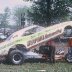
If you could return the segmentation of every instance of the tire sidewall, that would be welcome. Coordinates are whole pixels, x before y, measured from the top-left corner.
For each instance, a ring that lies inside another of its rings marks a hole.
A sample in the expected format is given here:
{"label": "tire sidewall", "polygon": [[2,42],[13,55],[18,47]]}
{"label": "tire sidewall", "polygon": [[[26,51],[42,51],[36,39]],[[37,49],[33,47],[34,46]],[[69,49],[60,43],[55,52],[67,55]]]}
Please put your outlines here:
{"label": "tire sidewall", "polygon": [[[16,50],[14,50],[10,52],[9,55],[9,59],[12,64],[19,65],[23,63],[24,61],[24,55],[22,51]],[[19,55],[20,57],[20,61],[15,61],[14,56],[15,55]]]}

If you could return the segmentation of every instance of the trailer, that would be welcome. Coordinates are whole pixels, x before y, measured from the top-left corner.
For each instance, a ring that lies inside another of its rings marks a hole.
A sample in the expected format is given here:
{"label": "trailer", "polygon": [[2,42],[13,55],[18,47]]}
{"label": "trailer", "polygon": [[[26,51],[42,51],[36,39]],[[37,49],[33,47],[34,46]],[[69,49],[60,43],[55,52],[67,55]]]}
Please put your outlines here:
{"label": "trailer", "polygon": [[[53,25],[45,28],[40,26],[35,25],[31,26],[28,27],[15,32],[8,37],[4,42],[0,43],[0,54],[1,58],[3,55],[9,63],[10,62],[17,65],[20,64],[22,64],[26,59],[33,58],[40,58],[44,59],[43,58],[48,60],[49,58],[49,56],[47,56],[50,52],[51,51],[53,51],[54,48],[53,45],[47,45],[47,41],[48,42],[51,40],[55,41],[54,40],[54,39],[60,37],[58,38],[62,39],[66,38],[66,40],[69,38],[71,38],[72,30],[72,21],[67,21],[69,22],[65,22]],[[57,57],[58,58],[57,56],[55,54],[55,58]],[[53,58],[54,58],[54,56],[50,56]],[[49,49],[52,49],[52,50],[51,50],[49,51]],[[51,53],[53,53],[52,55],[55,53],[53,52]],[[55,47],[59,48],[56,46],[55,46]],[[64,55],[60,56],[62,57]],[[53,62],[54,60],[54,59],[52,60]],[[59,51],[61,52],[63,51]],[[62,54],[64,53],[60,53]]]}

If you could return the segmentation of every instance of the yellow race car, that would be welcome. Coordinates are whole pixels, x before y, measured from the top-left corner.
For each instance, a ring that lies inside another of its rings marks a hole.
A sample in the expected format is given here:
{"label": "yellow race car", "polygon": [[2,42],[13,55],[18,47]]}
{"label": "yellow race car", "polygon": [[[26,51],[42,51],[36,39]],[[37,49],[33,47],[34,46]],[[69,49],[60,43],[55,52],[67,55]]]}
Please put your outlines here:
{"label": "yellow race car", "polygon": [[0,43],[0,56],[5,56],[7,59],[8,60],[14,64],[22,64],[23,63],[25,59],[32,58],[40,58],[43,56],[39,54],[34,52],[33,50],[36,48],[40,48],[38,47],[42,46],[42,44],[49,40],[58,36],[64,33],[65,33],[65,36],[72,34],[70,32],[72,31],[70,31],[72,28],[72,21],[67,21],[69,22],[65,22],[51,26],[45,28],[40,26],[35,25],[31,26],[28,27],[20,30],[16,32],[15,32],[7,38],[4,42]]}

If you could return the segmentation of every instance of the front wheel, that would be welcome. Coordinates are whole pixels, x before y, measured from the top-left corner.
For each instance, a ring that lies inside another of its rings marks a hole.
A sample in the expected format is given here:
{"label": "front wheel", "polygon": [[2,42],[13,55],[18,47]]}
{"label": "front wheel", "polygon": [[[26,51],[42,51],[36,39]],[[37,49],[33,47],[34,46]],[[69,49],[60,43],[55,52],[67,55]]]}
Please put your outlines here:
{"label": "front wheel", "polygon": [[10,62],[16,65],[22,64],[24,61],[24,55],[22,51],[18,50],[14,50],[9,53],[9,58]]}

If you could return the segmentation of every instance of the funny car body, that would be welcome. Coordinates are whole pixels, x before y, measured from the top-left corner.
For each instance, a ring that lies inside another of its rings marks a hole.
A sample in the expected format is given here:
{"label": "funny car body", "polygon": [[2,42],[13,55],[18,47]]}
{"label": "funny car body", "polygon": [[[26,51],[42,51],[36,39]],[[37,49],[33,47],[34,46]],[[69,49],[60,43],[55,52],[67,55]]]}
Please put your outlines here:
{"label": "funny car body", "polygon": [[65,22],[58,24],[53,25],[45,28],[40,26],[35,25],[31,26],[28,27],[15,32],[8,37],[4,42],[0,43],[0,56],[5,56],[7,59],[8,60],[12,62],[12,63],[17,65],[18,64],[22,64],[23,63],[25,59],[32,58],[42,58],[42,55],[35,52],[34,53],[34,49],[36,49],[43,45],[44,44],[49,40],[54,38],[64,33],[65,32],[66,34],[67,30],[64,30],[69,27],[70,28],[72,28],[72,21],[67,21],[69,22]]}

